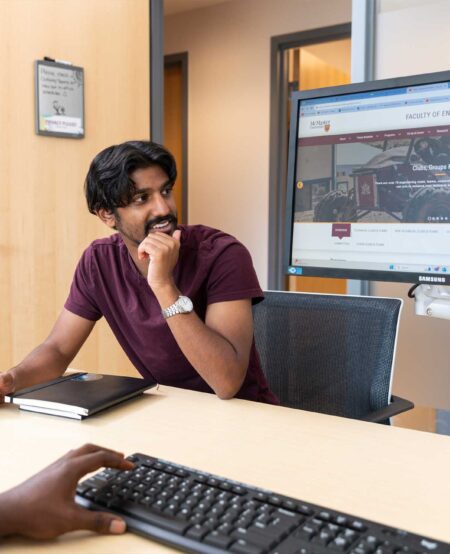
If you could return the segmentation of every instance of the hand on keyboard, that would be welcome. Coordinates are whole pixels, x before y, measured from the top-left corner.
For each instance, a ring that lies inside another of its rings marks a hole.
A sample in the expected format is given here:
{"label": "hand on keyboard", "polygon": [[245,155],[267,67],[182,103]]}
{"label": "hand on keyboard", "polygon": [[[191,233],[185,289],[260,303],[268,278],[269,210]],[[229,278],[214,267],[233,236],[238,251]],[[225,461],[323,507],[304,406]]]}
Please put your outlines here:
{"label": "hand on keyboard", "polygon": [[0,495],[0,536],[16,534],[37,539],[49,539],[66,532],[78,529],[86,529],[102,533],[123,533],[127,527],[121,517],[108,513],[93,513],[78,506],[74,501],[75,490],[79,479],[86,474],[96,470],[103,466],[108,466],[117,470],[131,470],[133,466],[132,462],[124,460],[123,454],[89,444],[70,452],[20,485]]}

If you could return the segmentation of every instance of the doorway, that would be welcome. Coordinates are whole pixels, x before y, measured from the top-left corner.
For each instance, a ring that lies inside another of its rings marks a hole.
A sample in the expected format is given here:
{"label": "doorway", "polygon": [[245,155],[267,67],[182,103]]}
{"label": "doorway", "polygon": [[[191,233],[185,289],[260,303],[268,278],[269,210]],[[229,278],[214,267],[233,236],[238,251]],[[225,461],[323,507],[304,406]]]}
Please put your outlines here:
{"label": "doorway", "polygon": [[188,143],[187,137],[188,131],[188,53],[184,53],[164,56],[164,144],[175,157],[178,173],[176,184],[173,190],[176,203],[179,223],[187,224],[188,220],[188,173],[187,169]]}
{"label": "doorway", "polygon": [[350,69],[351,53],[351,24],[346,24],[272,38],[271,83],[271,139],[269,221],[269,289],[335,293],[345,294],[347,290],[347,280],[305,277],[288,277],[284,275],[285,215],[288,143],[290,120],[290,94],[295,91],[347,84],[351,81]]}

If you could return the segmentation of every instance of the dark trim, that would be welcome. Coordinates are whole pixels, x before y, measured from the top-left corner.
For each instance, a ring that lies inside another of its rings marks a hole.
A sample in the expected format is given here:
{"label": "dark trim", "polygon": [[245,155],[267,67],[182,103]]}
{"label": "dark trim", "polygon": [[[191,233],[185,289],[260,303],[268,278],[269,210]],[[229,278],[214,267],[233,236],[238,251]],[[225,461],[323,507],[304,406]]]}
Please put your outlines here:
{"label": "dark trim", "polygon": [[351,23],[338,25],[271,37],[271,80],[270,103],[270,143],[269,166],[269,233],[268,256],[268,288],[272,290],[280,290],[284,288],[285,277],[284,270],[284,258],[285,230],[283,225],[285,210],[287,171],[286,165],[287,157],[287,135],[285,121],[285,111],[288,97],[287,80],[281,78],[286,75],[285,58],[285,50],[310,44],[346,38],[351,37]]}
{"label": "dark trim", "polygon": [[181,64],[182,80],[182,150],[183,160],[182,164],[184,180],[183,179],[182,202],[183,219],[179,223],[188,224],[188,52],[183,52],[164,56],[164,65],[165,67],[172,64]]}
{"label": "dark trim", "polygon": [[164,92],[164,72],[163,68],[164,64],[164,23],[163,0],[149,0],[149,11],[150,23],[149,27],[150,61],[150,136],[151,140],[162,144],[164,139],[163,132]]}
{"label": "dark trim", "polygon": [[367,81],[373,80],[375,76],[375,47],[376,25],[377,19],[376,15],[377,13],[376,0],[367,0],[366,5],[365,35],[365,47],[364,51],[365,57],[365,69],[364,74],[366,82]]}

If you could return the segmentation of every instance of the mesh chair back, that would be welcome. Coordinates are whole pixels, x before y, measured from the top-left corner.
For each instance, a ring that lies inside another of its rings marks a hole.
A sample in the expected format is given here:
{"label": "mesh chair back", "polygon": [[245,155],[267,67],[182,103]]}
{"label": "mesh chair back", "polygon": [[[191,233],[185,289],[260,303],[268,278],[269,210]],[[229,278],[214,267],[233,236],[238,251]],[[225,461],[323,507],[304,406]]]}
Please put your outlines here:
{"label": "mesh chair back", "polygon": [[254,325],[255,339],[264,372],[271,388],[285,406],[353,418],[361,418],[369,412],[386,406],[389,401],[399,315],[402,303],[401,299],[389,298],[365,297],[266,291],[264,301],[254,306]]}

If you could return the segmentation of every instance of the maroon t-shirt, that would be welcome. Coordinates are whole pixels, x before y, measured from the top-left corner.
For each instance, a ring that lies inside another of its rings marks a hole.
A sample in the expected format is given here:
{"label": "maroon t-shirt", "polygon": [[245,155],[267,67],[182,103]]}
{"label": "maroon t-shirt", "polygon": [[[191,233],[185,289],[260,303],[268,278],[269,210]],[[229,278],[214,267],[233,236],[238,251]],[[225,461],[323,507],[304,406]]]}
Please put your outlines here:
{"label": "maroon t-shirt", "polygon": [[[65,304],[66,309],[84,318],[95,321],[104,316],[128,357],[143,377],[152,377],[161,384],[205,392],[213,392],[191,365],[180,350],[161,312],[160,306],[146,280],[137,269],[119,233],[94,242],[84,251],[76,269],[69,296]],[[195,226],[179,226],[182,232],[179,258],[174,270],[174,282],[182,294],[192,299],[196,314],[204,321],[207,306],[211,303],[251,298],[254,303],[260,301],[263,297],[248,250],[233,237],[217,230],[199,225]],[[261,368],[259,358],[253,341],[247,374],[237,397],[271,403],[277,403],[277,399],[269,389]]]}

